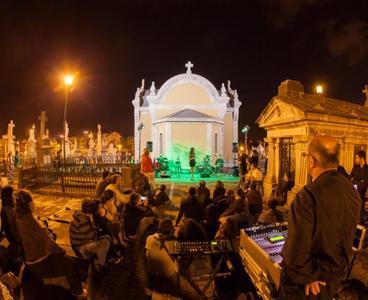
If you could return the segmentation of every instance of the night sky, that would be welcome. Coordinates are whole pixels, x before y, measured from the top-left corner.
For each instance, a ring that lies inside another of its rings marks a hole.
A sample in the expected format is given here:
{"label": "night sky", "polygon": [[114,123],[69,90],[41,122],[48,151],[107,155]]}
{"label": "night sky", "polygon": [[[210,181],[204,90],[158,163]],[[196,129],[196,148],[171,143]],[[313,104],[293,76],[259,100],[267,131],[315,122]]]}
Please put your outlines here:
{"label": "night sky", "polygon": [[101,122],[103,131],[118,130],[125,136],[133,134],[133,107],[131,102],[142,78],[146,78],[146,86],[150,86],[152,79],[158,88],[171,76],[185,72],[184,64],[190,59],[194,64],[193,72],[205,76],[218,88],[230,78],[233,88],[237,88],[241,102],[239,128],[250,123],[251,129],[249,136],[256,140],[264,135],[263,131],[256,129],[255,120],[267,103],[277,92],[278,85],[285,79],[294,79],[303,82],[306,92],[311,92],[318,81],[326,85],[325,95],[364,104],[363,86],[368,83],[368,1],[297,0],[231,1],[183,1],[179,0],[129,1],[13,1],[0,1],[0,89],[1,93],[0,132],[5,134],[7,121],[14,119],[17,138],[26,137],[31,124],[36,122],[41,110],[47,110],[52,135],[61,134],[64,94],[60,81],[62,75],[67,69],[78,74],[78,84],[73,92],[68,110],[68,118],[72,135],[86,129],[95,129],[97,124]]}

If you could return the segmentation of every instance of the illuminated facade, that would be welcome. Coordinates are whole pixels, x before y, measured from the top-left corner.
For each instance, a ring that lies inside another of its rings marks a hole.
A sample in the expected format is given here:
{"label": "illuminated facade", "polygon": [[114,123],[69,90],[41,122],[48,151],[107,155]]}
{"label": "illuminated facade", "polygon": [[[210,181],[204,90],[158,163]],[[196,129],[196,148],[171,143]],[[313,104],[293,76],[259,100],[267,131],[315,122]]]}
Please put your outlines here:
{"label": "illuminated facade", "polygon": [[[170,160],[180,160],[184,168],[188,167],[188,159],[190,147],[195,147],[198,164],[202,161],[205,155],[210,155],[213,162],[217,155],[221,155],[227,164],[233,164],[233,143],[238,143],[238,122],[239,108],[241,104],[236,90],[232,90],[229,81],[226,88],[223,83],[219,92],[208,79],[191,72],[192,65],[189,61],[186,65],[187,69],[186,73],[177,75],[166,81],[158,90],[153,81],[149,90],[144,88],[144,79],[141,87],[137,88],[133,102],[134,107],[135,149],[135,158],[147,146],[152,149],[151,157],[156,158],[162,154]],[[140,131],[140,124],[145,125]]]}

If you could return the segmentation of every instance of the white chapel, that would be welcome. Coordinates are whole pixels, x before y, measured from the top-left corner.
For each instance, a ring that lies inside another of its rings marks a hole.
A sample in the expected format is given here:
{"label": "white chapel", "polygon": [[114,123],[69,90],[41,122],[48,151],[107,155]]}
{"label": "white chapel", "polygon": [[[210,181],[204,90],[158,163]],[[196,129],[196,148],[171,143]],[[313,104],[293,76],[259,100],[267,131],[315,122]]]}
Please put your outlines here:
{"label": "white chapel", "polygon": [[141,87],[138,87],[133,101],[134,111],[134,121],[135,155],[136,161],[141,154],[143,149],[147,147],[151,149],[151,157],[156,158],[162,155],[171,160],[180,160],[182,167],[187,168],[190,148],[195,147],[197,165],[200,164],[206,155],[210,155],[213,162],[219,154],[225,160],[225,166],[232,166],[234,162],[233,153],[233,148],[237,146],[238,140],[238,121],[240,102],[236,89],[232,89],[229,80],[226,87],[223,82],[219,91],[208,79],[200,75],[192,73],[193,64],[189,61],[185,66],[187,72],[175,76],[167,80],[159,89],[153,81],[149,89],[145,89],[143,79]]}

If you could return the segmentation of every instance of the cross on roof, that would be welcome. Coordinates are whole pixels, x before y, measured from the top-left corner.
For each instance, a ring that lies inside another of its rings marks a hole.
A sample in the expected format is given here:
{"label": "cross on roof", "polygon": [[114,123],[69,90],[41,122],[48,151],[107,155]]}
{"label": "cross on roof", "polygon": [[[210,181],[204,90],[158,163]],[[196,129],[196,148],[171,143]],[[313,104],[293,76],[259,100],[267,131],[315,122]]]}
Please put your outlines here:
{"label": "cross on roof", "polygon": [[365,85],[365,87],[363,91],[362,89],[362,93],[365,94],[366,98],[365,103],[368,104],[368,85]]}
{"label": "cross on roof", "polygon": [[187,69],[186,73],[188,74],[192,73],[191,68],[195,66],[189,61],[185,64],[185,66]]}

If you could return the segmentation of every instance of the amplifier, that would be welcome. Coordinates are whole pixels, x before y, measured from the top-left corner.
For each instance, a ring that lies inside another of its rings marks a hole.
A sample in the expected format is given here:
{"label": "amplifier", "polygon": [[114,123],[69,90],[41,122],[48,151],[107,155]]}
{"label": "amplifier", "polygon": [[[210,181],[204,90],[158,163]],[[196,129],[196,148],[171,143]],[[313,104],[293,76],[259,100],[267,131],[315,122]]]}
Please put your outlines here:
{"label": "amplifier", "polygon": [[287,222],[273,225],[259,226],[240,230],[240,248],[239,253],[242,258],[243,264],[252,281],[255,285],[263,299],[273,299],[280,285],[281,269],[282,271],[280,264],[282,260],[281,251],[287,235]]}
{"label": "amplifier", "polygon": [[174,255],[179,255],[184,256],[182,255],[196,256],[216,254],[227,253],[232,251],[232,247],[229,240],[216,240],[212,241],[189,241],[191,242],[169,241],[165,242],[165,246],[167,249],[169,254]]}

